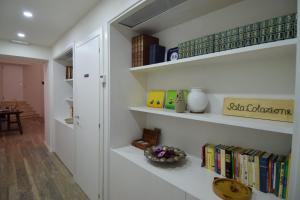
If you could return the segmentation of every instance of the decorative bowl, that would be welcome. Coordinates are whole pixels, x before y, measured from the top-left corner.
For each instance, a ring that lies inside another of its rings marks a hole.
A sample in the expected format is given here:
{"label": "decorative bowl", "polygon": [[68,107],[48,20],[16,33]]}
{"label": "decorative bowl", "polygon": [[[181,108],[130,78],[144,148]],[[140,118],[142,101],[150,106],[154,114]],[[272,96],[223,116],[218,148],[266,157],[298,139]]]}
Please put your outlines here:
{"label": "decorative bowl", "polygon": [[178,148],[165,146],[154,146],[145,149],[144,152],[145,157],[149,160],[158,163],[174,163],[179,162],[186,159],[186,153]]}

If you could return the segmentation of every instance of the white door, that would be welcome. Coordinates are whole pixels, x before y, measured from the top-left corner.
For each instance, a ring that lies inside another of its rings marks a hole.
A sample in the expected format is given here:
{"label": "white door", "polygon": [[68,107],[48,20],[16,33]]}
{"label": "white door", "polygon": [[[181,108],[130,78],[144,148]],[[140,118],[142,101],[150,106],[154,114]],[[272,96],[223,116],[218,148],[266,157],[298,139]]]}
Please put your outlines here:
{"label": "white door", "polygon": [[91,200],[95,200],[98,199],[100,184],[99,169],[100,171],[100,131],[99,127],[100,119],[100,104],[102,100],[100,97],[100,85],[99,81],[100,65],[100,55],[99,51],[100,43],[100,37],[97,36],[89,40],[76,46],[75,53],[75,66],[74,90],[75,98],[74,96],[75,128],[75,135],[76,144],[75,161],[76,165],[75,178],[76,181]]}

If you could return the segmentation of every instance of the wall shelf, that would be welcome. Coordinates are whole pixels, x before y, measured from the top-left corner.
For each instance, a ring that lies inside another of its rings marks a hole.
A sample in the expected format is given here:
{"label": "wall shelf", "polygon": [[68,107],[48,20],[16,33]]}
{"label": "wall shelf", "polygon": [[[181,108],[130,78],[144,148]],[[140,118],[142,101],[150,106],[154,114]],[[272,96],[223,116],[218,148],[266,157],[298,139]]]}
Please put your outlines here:
{"label": "wall shelf", "polygon": [[220,114],[215,114],[207,113],[203,114],[183,113],[177,113],[173,110],[164,109],[160,109],[145,107],[129,107],[129,110],[132,111],[140,112],[159,115],[178,118],[187,119],[205,122],[227,125],[254,129],[275,132],[279,133],[292,134],[294,133],[293,123],[282,122],[265,120],[246,118],[229,116],[225,116]]}
{"label": "wall shelf", "polygon": [[[187,158],[187,162],[183,166],[173,167],[158,167],[151,164],[148,161],[144,156],[143,151],[132,146],[127,146],[122,148],[112,149],[112,153],[113,152],[126,159],[132,162],[145,170],[169,183],[180,189],[185,192],[201,200],[206,200],[219,199],[213,192],[211,183],[213,182],[214,177],[221,177],[220,175],[201,167],[201,159],[194,156],[188,155]],[[278,198],[273,194],[269,194],[263,193],[253,189],[252,200],[277,200]]]}
{"label": "wall shelf", "polygon": [[181,59],[174,61],[165,62],[161,63],[148,65],[139,67],[129,68],[130,72],[146,72],[169,69],[177,67],[185,67],[199,65],[205,65],[218,62],[222,62],[228,60],[239,60],[252,58],[273,56],[284,54],[292,54],[290,53],[296,54],[296,47],[297,39],[290,39],[268,43],[251,46],[240,48],[219,52],[192,57]]}
{"label": "wall shelf", "polygon": [[65,79],[65,82],[67,82],[71,84],[73,84],[73,79]]}
{"label": "wall shelf", "polygon": [[73,98],[67,98],[64,100],[71,104],[73,104]]}
{"label": "wall shelf", "polygon": [[68,127],[69,128],[74,129],[74,125],[73,124],[69,124],[64,121],[64,119],[60,118],[56,118],[55,120]]}

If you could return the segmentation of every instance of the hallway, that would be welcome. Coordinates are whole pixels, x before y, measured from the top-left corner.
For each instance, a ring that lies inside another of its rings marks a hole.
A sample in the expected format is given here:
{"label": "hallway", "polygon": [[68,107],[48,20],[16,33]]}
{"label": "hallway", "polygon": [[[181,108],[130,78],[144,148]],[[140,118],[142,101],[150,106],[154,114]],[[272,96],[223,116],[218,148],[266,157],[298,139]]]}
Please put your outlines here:
{"label": "hallway", "polygon": [[20,135],[18,132],[0,133],[0,200],[12,200],[16,199],[21,200],[42,199],[40,200],[50,199],[57,200],[64,199],[68,200],[83,199],[88,199],[80,189],[73,179],[72,175],[68,171],[55,155],[56,154],[49,153],[43,142],[44,138],[43,130],[44,131],[43,123],[37,118],[31,118],[22,120],[24,130],[24,134]]}

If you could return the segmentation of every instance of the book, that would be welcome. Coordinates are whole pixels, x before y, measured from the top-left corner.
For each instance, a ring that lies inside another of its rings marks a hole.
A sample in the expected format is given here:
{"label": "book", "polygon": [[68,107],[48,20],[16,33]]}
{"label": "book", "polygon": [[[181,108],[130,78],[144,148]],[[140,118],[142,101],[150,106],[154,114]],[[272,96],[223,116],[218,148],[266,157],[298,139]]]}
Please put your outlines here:
{"label": "book", "polygon": [[275,187],[275,181],[276,173],[275,175],[276,171],[275,173],[276,167],[275,169],[276,163],[276,161],[278,157],[277,155],[273,155],[269,162],[269,171],[270,169],[269,176],[270,177],[269,180],[270,178],[269,183],[269,191],[270,193],[274,193]]}
{"label": "book", "polygon": [[166,48],[163,46],[158,45],[160,44],[151,44],[149,48],[149,64],[153,64],[163,62],[165,61],[165,52]]}
{"label": "book", "polygon": [[233,178],[232,175],[232,151],[234,147],[229,147],[225,148],[225,174],[227,178]]}
{"label": "book", "polygon": [[289,161],[289,157],[287,157],[285,161],[284,168],[284,176],[283,185],[282,198],[285,199],[286,199],[287,193],[286,194],[287,188],[287,183],[288,171]]}
{"label": "book", "polygon": [[279,197],[279,191],[280,180],[281,164],[282,160],[283,162],[284,156],[279,156],[276,162],[276,177],[275,190],[274,192],[277,197]]}
{"label": "book", "polygon": [[214,171],[214,157],[215,149],[215,145],[211,144],[208,144],[206,147],[206,165],[207,169]]}
{"label": "book", "polygon": [[289,154],[288,159],[288,170],[287,175],[286,179],[287,177],[286,184],[286,199],[288,199],[288,192],[289,180],[290,174],[291,168],[290,170],[291,166],[291,154]]}
{"label": "book", "polygon": [[255,182],[254,187],[258,190],[260,190],[260,160],[261,156],[265,153],[261,151],[258,151],[254,157],[255,169]]}
{"label": "book", "polygon": [[226,169],[225,154],[225,150],[226,146],[224,145],[222,145],[220,149],[221,163],[220,161],[221,165],[221,175],[225,177],[226,175]]}
{"label": "book", "polygon": [[148,93],[147,101],[147,105],[148,107],[157,108],[163,108],[165,96],[165,91],[159,90],[153,90],[149,92]]}
{"label": "book", "polygon": [[248,170],[248,186],[253,187],[255,179],[255,175],[254,162],[254,157],[257,151],[255,150],[253,150],[249,152],[248,157],[248,166],[247,164]]}
{"label": "book", "polygon": [[260,191],[261,191],[265,193],[269,192],[268,191],[268,166],[269,160],[272,154],[270,153],[264,153],[260,160]]}
{"label": "book", "polygon": [[136,49],[135,49],[137,37],[133,37],[132,40],[132,67],[135,67],[136,65],[136,56],[135,58],[136,54]]}
{"label": "book", "polygon": [[281,161],[280,159],[280,171],[279,182],[278,197],[283,198],[283,185],[284,181],[285,165],[286,157],[283,157]]}
{"label": "book", "polygon": [[219,144],[220,145],[216,145],[215,148],[215,167],[214,171],[219,174],[220,174],[220,149],[221,145]]}
{"label": "book", "polygon": [[243,153],[242,156],[242,178],[241,182],[245,184],[246,185],[248,185],[248,154],[253,150],[249,149]]}
{"label": "book", "polygon": [[155,37],[144,34],[138,36],[138,49],[137,53],[138,57],[137,66],[141,66],[148,65],[149,63],[149,55],[150,45],[153,44],[157,44],[159,43],[159,39]]}
{"label": "book", "polygon": [[206,144],[202,146],[202,162],[201,166],[204,167],[206,166],[206,148],[207,144]]}

